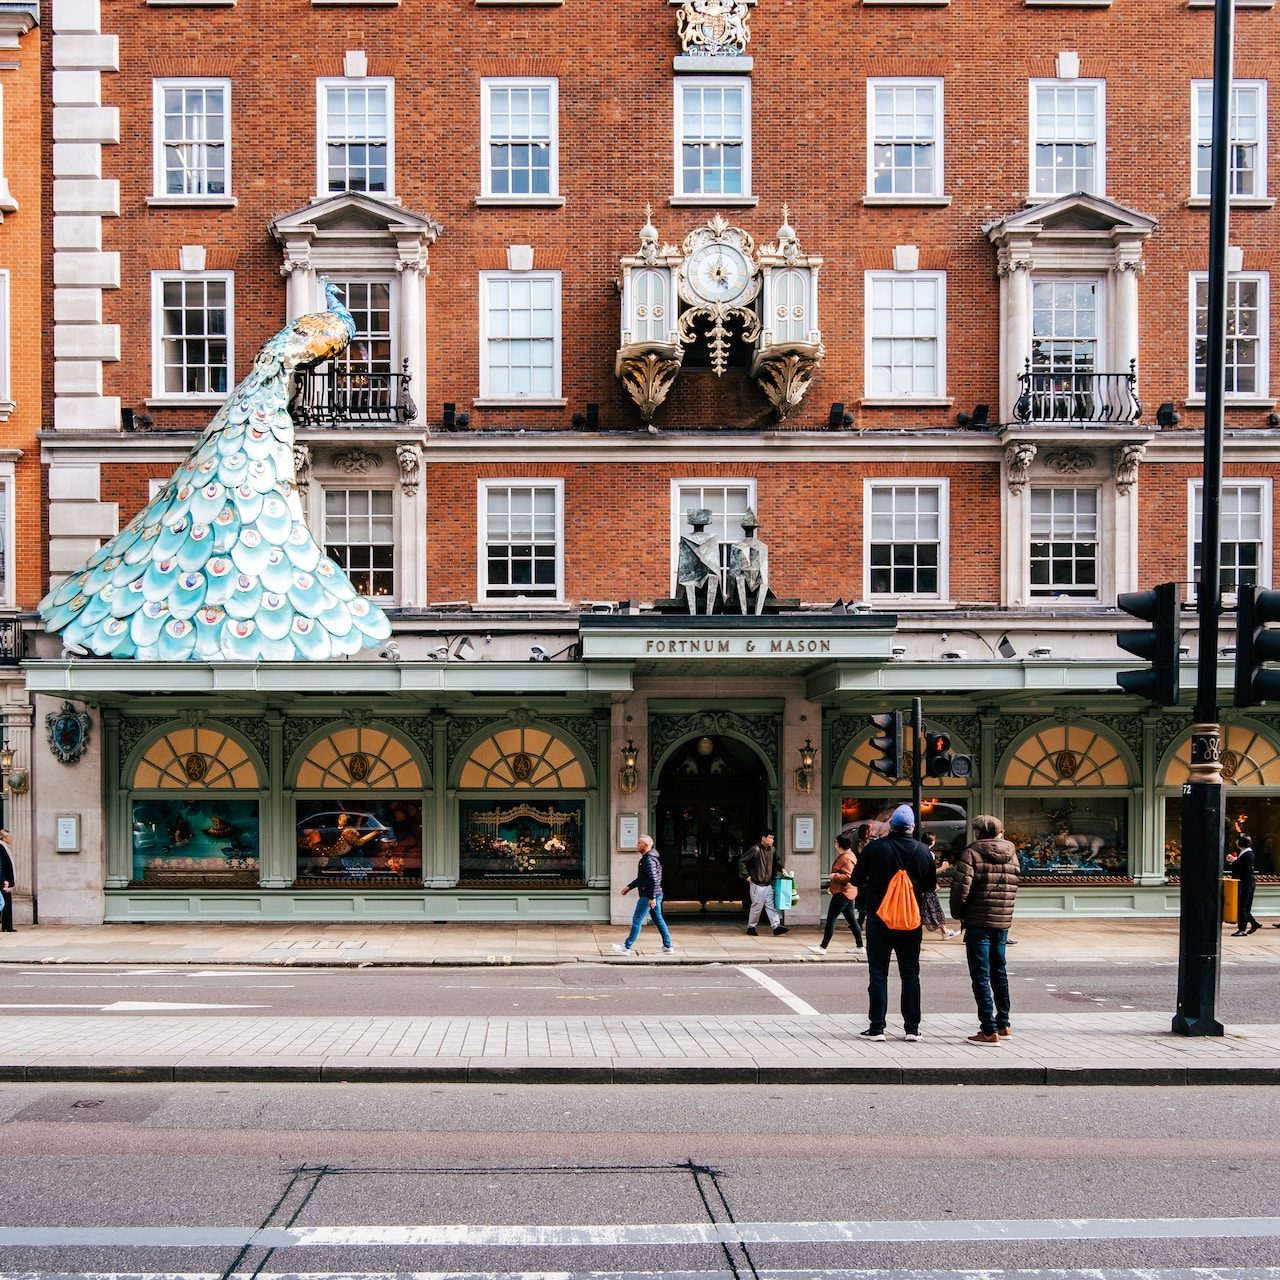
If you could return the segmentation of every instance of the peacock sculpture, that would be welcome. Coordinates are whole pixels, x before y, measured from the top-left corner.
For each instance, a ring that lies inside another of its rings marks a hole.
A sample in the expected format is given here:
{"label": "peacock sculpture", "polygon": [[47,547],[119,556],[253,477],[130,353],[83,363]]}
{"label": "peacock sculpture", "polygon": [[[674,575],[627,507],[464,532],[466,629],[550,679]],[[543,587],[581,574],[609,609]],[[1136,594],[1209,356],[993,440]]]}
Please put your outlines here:
{"label": "peacock sculpture", "polygon": [[39,603],[46,630],[62,634],[64,647],[80,646],[99,656],[168,661],[320,661],[353,654],[392,635],[386,613],[357,593],[343,570],[317,545],[306,523],[295,480],[294,427],[287,408],[291,374],[341,353],[355,335],[356,325],[338,290],[325,282],[326,311],[299,317],[262,346],[247,377],[235,388],[178,471],[128,525]]}

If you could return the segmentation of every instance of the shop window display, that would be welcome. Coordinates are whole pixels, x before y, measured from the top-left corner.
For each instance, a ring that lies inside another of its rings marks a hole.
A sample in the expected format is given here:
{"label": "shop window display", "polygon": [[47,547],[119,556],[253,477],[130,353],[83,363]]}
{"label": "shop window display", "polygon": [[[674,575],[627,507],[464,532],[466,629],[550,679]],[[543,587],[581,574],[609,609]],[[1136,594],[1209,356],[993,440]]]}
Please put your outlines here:
{"label": "shop window display", "polygon": [[1045,797],[1007,797],[1004,806],[1005,835],[1017,847],[1022,877],[1054,880],[1120,878],[1129,876],[1127,836],[1128,799],[1057,794]]}
{"label": "shop window display", "polygon": [[[950,860],[968,844],[968,826],[967,797],[950,794],[945,799],[926,795],[921,802],[921,834],[932,834],[935,839],[935,852],[949,871]],[[841,830],[855,836],[862,823],[872,823],[870,835],[877,836],[887,833],[889,818],[896,806],[905,801],[909,802],[910,797],[861,798],[845,796],[841,803]]]}
{"label": "shop window display", "polygon": [[[1261,876],[1280,876],[1280,799],[1262,796],[1243,797],[1228,790],[1226,795],[1225,830],[1225,850],[1235,849],[1238,835],[1246,834],[1251,837],[1255,851],[1257,873]],[[1164,857],[1166,877],[1176,882],[1180,877],[1182,860],[1182,799],[1178,796],[1165,798],[1165,834]]]}
{"label": "shop window display", "polygon": [[585,817],[585,800],[570,800],[540,803],[495,803],[492,799],[460,801],[459,808],[460,830],[460,884],[479,884],[580,885],[584,879],[583,833]]}
{"label": "shop window display", "polygon": [[203,794],[197,797],[134,800],[132,808],[132,831],[133,883],[146,886],[238,887],[257,886],[260,851],[259,801]]}
{"label": "shop window display", "polygon": [[357,885],[364,887],[404,887],[422,884],[422,806],[415,800],[361,794],[297,801],[295,817],[297,865],[295,885],[306,887]]}

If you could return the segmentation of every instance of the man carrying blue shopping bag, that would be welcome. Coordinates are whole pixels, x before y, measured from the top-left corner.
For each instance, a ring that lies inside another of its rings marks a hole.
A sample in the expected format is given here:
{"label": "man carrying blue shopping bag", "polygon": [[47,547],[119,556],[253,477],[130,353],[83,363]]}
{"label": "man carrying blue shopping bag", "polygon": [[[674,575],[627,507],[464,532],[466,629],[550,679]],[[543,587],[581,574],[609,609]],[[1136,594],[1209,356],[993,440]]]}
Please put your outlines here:
{"label": "man carrying blue shopping bag", "polygon": [[781,851],[776,849],[774,835],[770,832],[763,833],[758,842],[749,848],[739,861],[739,874],[748,881],[750,896],[750,908],[746,932],[750,936],[758,936],[757,926],[762,910],[767,916],[775,936],[787,933],[789,928],[783,924],[775,900],[775,882],[782,877],[790,877]]}

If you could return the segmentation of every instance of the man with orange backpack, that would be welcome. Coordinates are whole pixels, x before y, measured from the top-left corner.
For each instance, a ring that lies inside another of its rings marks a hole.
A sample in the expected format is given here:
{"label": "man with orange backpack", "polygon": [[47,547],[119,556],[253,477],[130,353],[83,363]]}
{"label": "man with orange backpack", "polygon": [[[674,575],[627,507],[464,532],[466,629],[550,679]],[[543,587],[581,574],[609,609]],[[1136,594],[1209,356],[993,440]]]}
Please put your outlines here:
{"label": "man with orange backpack", "polygon": [[919,1041],[921,1014],[920,955],[923,932],[919,907],[921,895],[936,891],[936,866],[930,849],[911,835],[917,821],[910,805],[901,804],[891,813],[889,834],[870,842],[859,856],[850,882],[867,908],[866,950],[869,975],[869,1025],[861,1034],[862,1039],[884,1041],[888,1001],[888,979],[891,957],[896,954],[901,988],[901,1007],[906,1041]]}

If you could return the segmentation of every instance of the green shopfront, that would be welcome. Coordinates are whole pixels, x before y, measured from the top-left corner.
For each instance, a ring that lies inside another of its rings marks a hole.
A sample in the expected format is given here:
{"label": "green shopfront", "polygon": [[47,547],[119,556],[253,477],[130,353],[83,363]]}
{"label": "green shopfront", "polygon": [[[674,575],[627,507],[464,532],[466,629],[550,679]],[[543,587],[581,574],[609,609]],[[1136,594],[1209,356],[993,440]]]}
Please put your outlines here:
{"label": "green shopfront", "polygon": [[[606,921],[627,915],[617,889],[634,876],[636,835],[657,836],[672,899],[695,917],[737,916],[736,854],[765,827],[775,829],[801,891],[791,922],[817,921],[835,833],[886,816],[911,790],[872,771],[869,715],[924,697],[927,721],[974,761],[973,776],[926,785],[922,817],[945,861],[967,842],[974,813],[999,814],[1019,851],[1025,885],[1019,911],[1029,915],[1172,915],[1179,909],[1180,788],[1187,775],[1190,714],[1124,704],[1108,664],[1056,673],[1066,697],[1024,661],[903,663],[890,656],[895,618],[683,618],[617,615],[579,619],[579,652],[559,662],[336,662],[297,667],[44,661],[26,664],[38,724],[66,703],[92,711],[90,750],[71,764],[41,758],[34,773],[37,885],[42,920],[519,920]],[[1250,833],[1259,852],[1258,915],[1280,910],[1280,717],[1238,712],[1225,724],[1228,830]],[[60,847],[67,819],[75,819],[76,848]]]}

